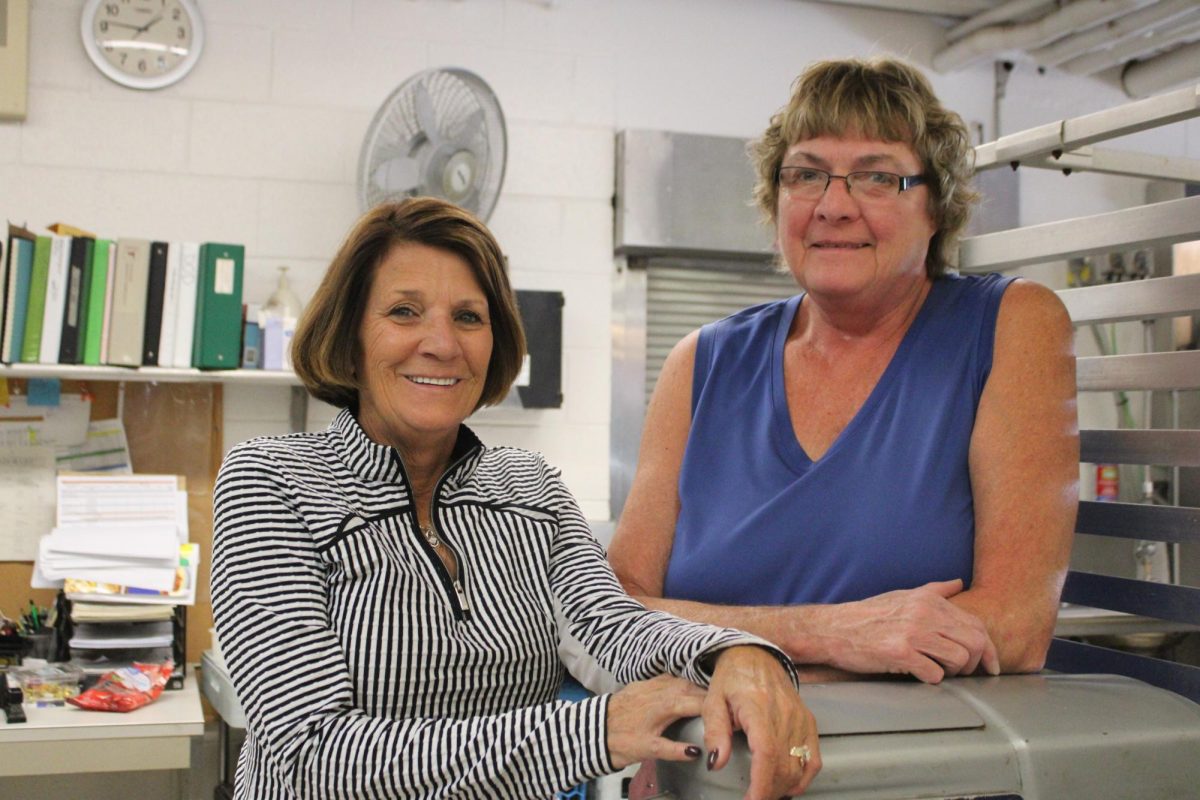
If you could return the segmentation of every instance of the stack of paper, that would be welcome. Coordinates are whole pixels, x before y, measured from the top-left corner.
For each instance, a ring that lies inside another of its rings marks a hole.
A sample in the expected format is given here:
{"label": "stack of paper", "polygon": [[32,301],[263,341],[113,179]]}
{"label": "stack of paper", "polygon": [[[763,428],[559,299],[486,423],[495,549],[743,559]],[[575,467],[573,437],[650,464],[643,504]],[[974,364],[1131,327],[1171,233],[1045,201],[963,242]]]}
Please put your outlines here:
{"label": "stack of paper", "polygon": [[57,526],[39,541],[33,585],[63,588],[71,600],[133,603],[194,604],[199,547],[188,541],[186,493],[180,490],[178,477],[170,475],[99,475],[65,474],[57,477]]}
{"label": "stack of paper", "polygon": [[107,524],[60,526],[41,539],[38,556],[38,567],[42,576],[51,580],[75,579],[168,591],[173,588],[178,558],[179,543],[174,525],[136,523],[124,525]]}
{"label": "stack of paper", "polygon": [[77,623],[110,622],[136,622],[170,620],[174,617],[173,607],[167,605],[155,604],[134,605],[106,603],[81,602],[72,603],[71,616],[72,620]]}
{"label": "stack of paper", "polygon": [[69,643],[72,649],[101,650],[143,648],[170,647],[173,641],[172,621],[127,623],[76,623],[74,634]]}

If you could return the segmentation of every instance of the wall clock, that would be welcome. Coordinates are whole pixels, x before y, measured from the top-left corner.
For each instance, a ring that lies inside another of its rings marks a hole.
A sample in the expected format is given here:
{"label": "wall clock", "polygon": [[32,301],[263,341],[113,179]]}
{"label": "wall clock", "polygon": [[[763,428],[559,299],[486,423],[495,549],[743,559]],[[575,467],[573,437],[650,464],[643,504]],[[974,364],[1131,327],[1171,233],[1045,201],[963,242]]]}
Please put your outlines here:
{"label": "wall clock", "polygon": [[194,0],[87,0],[82,11],[81,34],[84,48],[91,60],[102,73],[119,84],[136,89],[158,89],[175,83],[187,75],[200,59],[204,41],[203,23]]}

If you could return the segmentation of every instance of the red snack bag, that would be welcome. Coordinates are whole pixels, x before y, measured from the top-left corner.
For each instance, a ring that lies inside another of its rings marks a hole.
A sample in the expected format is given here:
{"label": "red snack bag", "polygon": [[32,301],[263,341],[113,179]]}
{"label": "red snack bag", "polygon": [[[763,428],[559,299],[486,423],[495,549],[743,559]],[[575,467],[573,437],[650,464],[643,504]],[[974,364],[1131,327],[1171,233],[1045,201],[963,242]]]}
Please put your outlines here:
{"label": "red snack bag", "polygon": [[67,698],[67,702],[87,710],[127,712],[145,705],[159,697],[173,670],[173,662],[169,660],[161,664],[134,663],[132,667],[121,668],[105,674],[96,685],[75,697]]}

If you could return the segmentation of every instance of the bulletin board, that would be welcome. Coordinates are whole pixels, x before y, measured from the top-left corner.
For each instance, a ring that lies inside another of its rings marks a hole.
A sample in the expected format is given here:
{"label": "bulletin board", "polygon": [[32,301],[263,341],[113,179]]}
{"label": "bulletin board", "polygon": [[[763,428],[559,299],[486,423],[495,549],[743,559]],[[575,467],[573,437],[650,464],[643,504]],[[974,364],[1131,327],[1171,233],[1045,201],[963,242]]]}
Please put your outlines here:
{"label": "bulletin board", "polygon": [[[220,384],[131,382],[122,383],[116,381],[62,381],[63,394],[87,391],[92,396],[91,419],[113,419],[121,409],[134,472],[146,474],[175,474],[185,476],[188,496],[189,539],[199,544],[201,553],[195,605],[187,608],[187,662],[198,662],[203,651],[209,647],[212,618],[209,583],[212,549],[212,492],[223,449],[221,436],[222,396]],[[43,607],[53,606],[56,590],[30,588],[31,562],[0,562],[0,608],[12,617],[31,600]],[[10,392],[24,393],[25,381],[9,378]]]}

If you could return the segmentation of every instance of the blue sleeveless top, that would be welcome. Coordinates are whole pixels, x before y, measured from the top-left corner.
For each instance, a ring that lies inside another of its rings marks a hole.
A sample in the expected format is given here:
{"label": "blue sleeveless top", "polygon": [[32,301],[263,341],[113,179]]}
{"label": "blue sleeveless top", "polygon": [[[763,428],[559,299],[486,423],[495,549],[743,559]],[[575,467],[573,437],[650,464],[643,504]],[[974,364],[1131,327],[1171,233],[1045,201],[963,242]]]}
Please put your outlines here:
{"label": "blue sleeveless top", "polygon": [[803,295],[753,307],[703,327],[697,343],[692,392],[692,420],[679,480],[681,507],[664,585],[664,597],[723,604],[844,603],[933,580],[971,579],[975,520],[967,457],[976,410],[991,367],[996,318],[1002,295],[1013,278],[994,275],[938,278],[893,357],[860,410],[817,462],[810,460],[796,438],[790,420],[783,380],[783,346]]}

